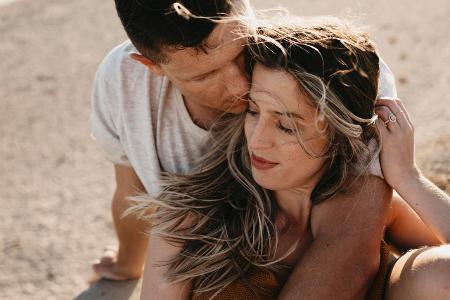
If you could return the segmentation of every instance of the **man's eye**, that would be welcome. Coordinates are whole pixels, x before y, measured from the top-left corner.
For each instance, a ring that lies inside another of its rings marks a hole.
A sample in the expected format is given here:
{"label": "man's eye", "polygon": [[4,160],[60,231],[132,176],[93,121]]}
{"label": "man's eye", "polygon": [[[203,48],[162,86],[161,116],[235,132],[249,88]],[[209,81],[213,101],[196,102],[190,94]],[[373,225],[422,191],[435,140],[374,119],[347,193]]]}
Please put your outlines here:
{"label": "man's eye", "polygon": [[257,114],[257,112],[250,109],[248,109],[247,108],[246,113],[253,116]]}
{"label": "man's eye", "polygon": [[208,76],[209,75],[205,75],[203,76],[197,77],[193,79],[193,81],[198,82],[205,80]]}

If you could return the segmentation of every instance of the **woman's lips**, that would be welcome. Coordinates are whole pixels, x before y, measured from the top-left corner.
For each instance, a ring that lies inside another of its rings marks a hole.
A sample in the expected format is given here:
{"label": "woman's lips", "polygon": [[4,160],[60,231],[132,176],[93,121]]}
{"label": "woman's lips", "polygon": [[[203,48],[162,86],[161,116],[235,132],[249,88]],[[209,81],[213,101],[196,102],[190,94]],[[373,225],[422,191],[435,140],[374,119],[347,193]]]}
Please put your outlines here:
{"label": "woman's lips", "polygon": [[253,154],[251,154],[251,163],[254,168],[261,170],[265,170],[270,169],[278,165],[278,163],[272,162],[264,159]]}

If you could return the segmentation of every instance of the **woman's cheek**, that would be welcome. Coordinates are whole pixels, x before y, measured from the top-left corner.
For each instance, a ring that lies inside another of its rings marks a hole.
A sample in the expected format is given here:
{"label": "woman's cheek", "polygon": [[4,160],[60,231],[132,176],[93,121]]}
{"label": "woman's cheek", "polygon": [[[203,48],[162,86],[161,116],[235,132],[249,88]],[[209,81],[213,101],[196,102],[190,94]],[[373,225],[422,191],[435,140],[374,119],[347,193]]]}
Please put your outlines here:
{"label": "woman's cheek", "polygon": [[282,146],[283,150],[282,157],[285,157],[286,162],[291,162],[300,160],[305,157],[304,153],[305,154],[301,146],[296,142],[290,142],[292,143],[287,143]]}
{"label": "woman's cheek", "polygon": [[252,126],[253,128],[252,121],[252,120],[248,114],[247,115],[245,118],[244,125],[244,133],[247,140],[248,142],[250,138],[251,131],[250,130]]}

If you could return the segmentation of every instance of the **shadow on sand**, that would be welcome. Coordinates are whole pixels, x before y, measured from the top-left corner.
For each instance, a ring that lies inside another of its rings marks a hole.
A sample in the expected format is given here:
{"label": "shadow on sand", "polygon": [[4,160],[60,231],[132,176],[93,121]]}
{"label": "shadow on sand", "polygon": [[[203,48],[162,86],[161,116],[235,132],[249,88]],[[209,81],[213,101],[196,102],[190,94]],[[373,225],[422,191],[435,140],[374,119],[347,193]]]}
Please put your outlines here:
{"label": "shadow on sand", "polygon": [[140,280],[133,280],[121,282],[118,282],[107,280],[102,279],[91,284],[89,288],[74,298],[72,300],[99,300],[103,299],[112,300],[138,300],[140,293]]}

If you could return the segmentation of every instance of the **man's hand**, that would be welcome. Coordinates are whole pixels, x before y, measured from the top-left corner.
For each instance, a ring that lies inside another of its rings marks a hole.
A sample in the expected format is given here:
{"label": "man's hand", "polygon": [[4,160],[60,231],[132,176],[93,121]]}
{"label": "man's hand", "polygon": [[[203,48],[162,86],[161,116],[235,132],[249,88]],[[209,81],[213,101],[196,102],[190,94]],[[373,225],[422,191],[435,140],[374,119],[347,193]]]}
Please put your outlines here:
{"label": "man's hand", "polygon": [[93,270],[102,277],[113,280],[125,280],[139,278],[142,274],[147,250],[148,238],[146,233],[149,226],[146,222],[139,220],[133,214],[123,217],[123,213],[131,204],[128,197],[145,193],[145,189],[134,170],[130,167],[115,165],[116,189],[112,203],[112,214],[115,227],[119,242],[118,251],[111,249],[107,249],[102,258],[93,264]]}
{"label": "man's hand", "polygon": [[313,207],[311,218],[313,241],[311,245],[299,261],[282,290],[278,299],[363,299],[371,282],[379,267],[380,249],[380,244],[392,194],[390,187],[380,178],[371,176],[366,180],[361,179],[355,186],[361,186],[358,190],[344,194],[340,194]]}

